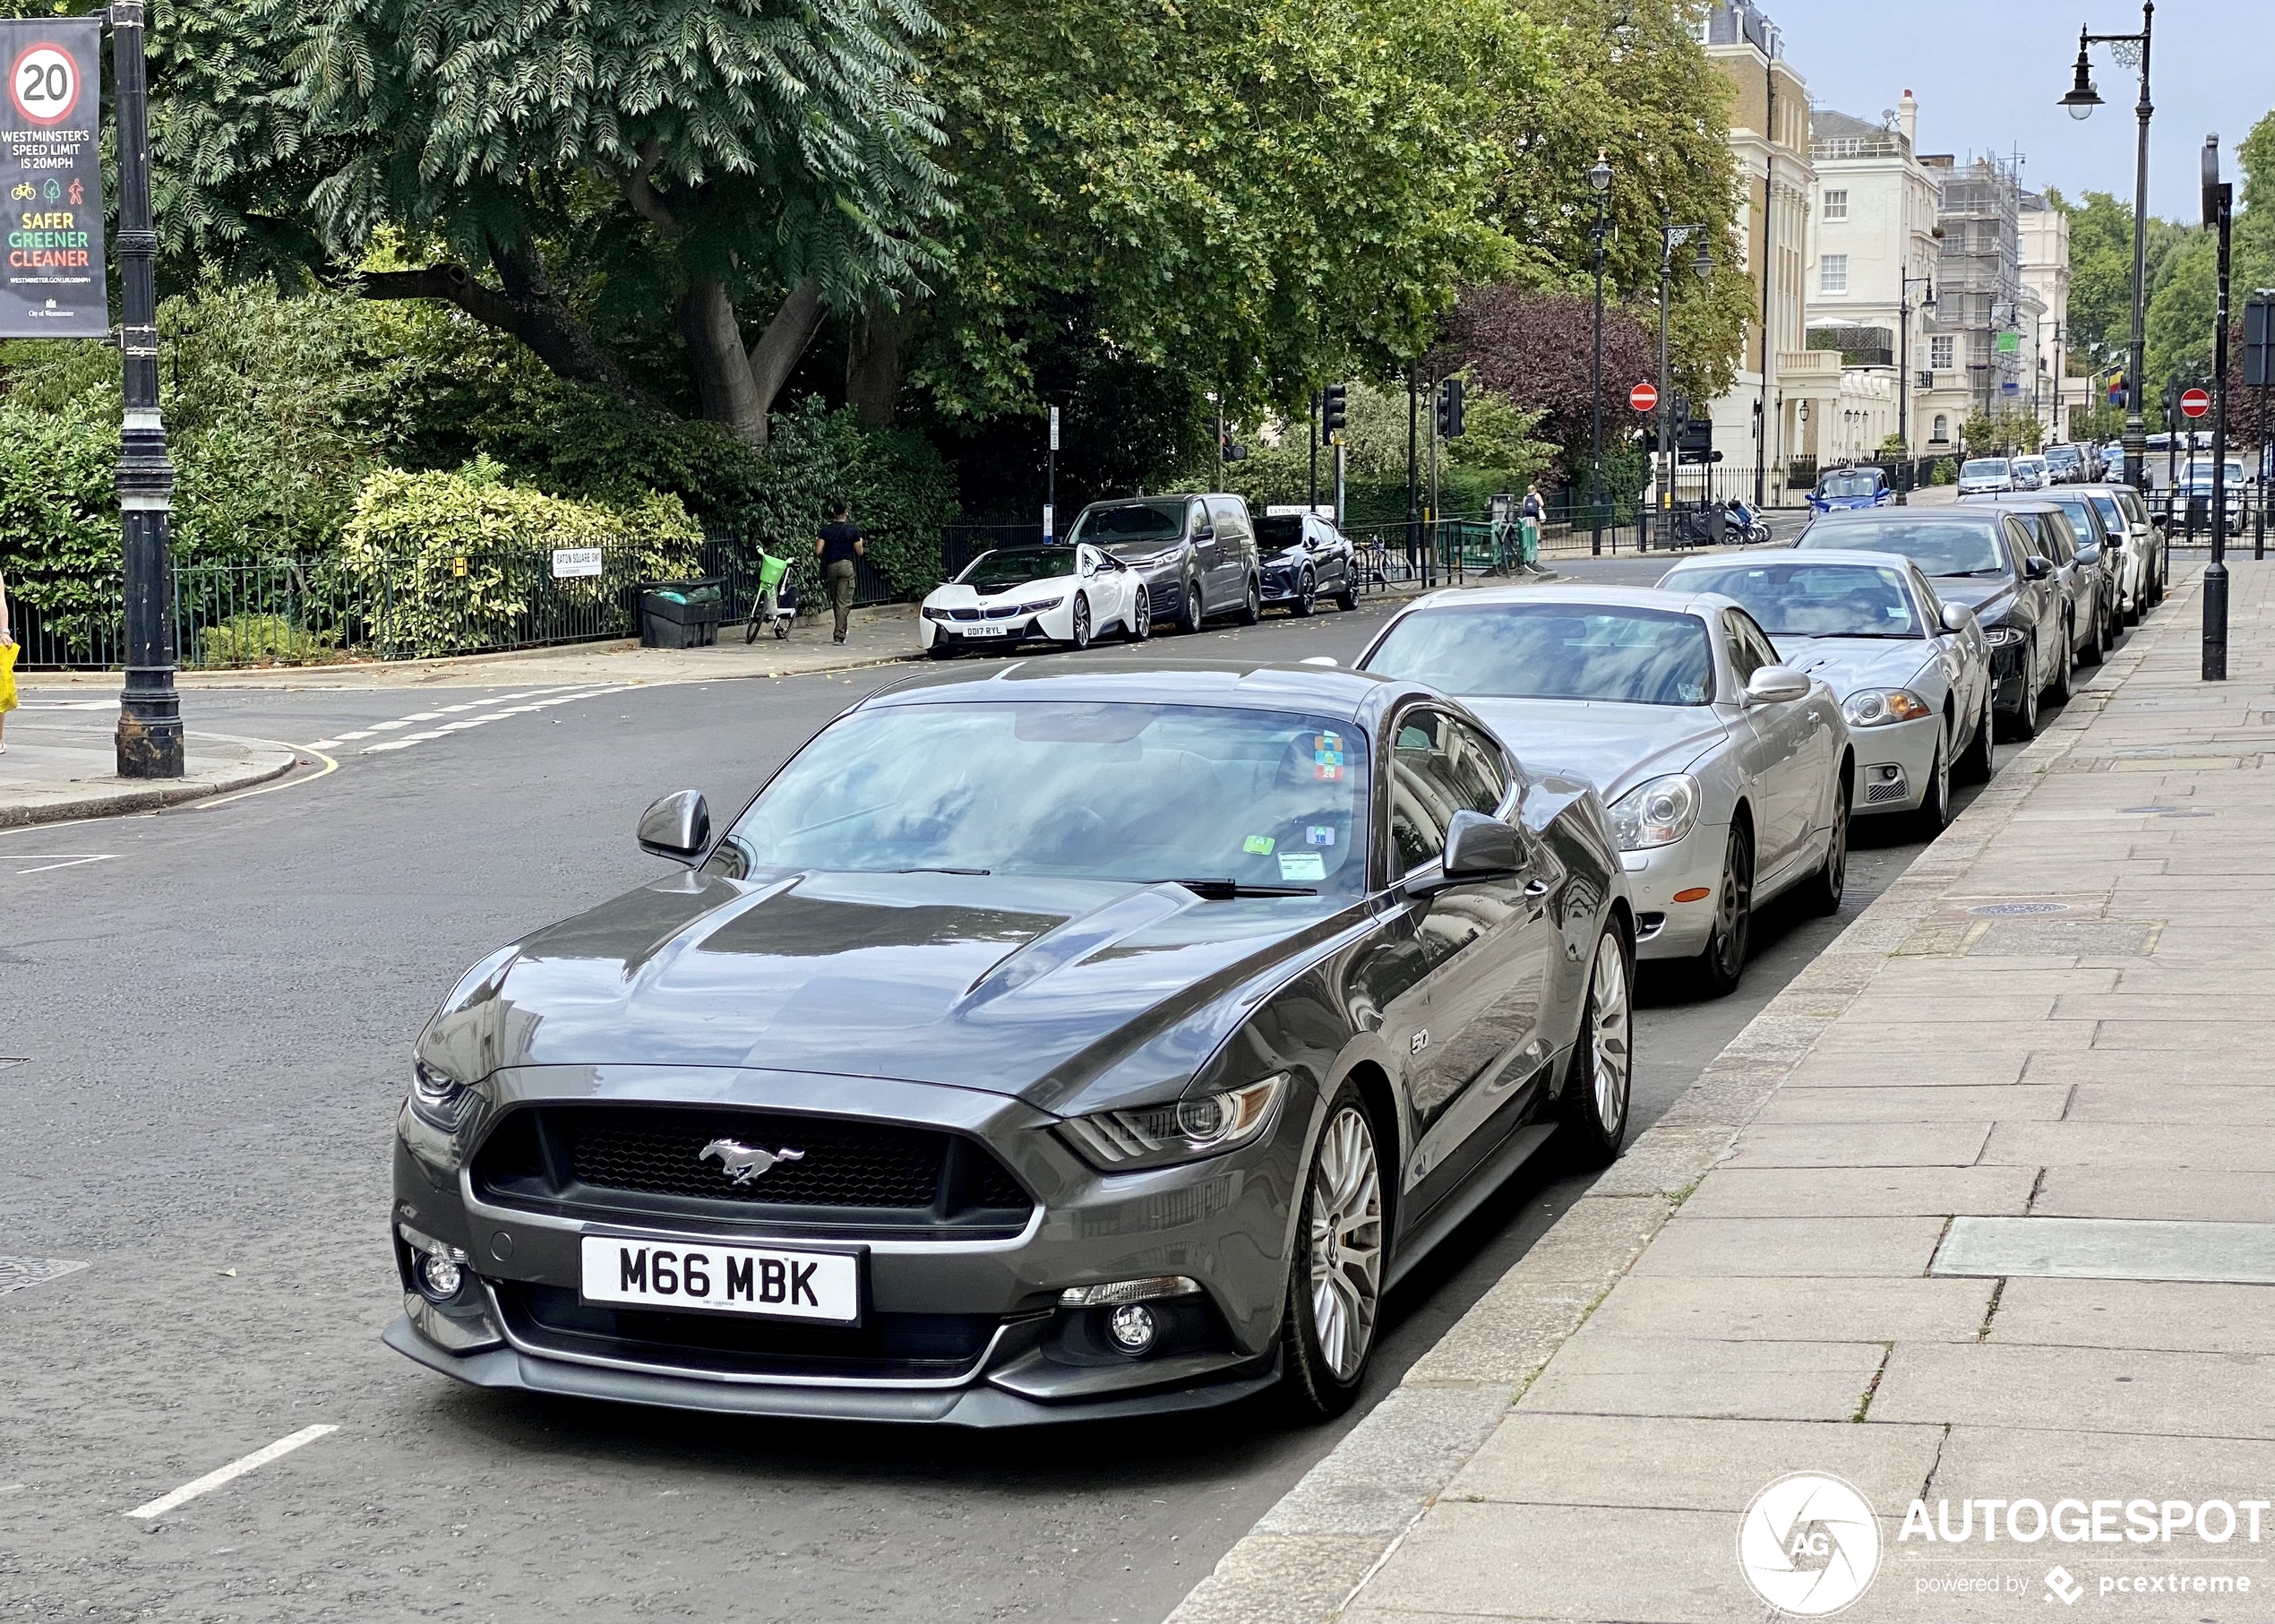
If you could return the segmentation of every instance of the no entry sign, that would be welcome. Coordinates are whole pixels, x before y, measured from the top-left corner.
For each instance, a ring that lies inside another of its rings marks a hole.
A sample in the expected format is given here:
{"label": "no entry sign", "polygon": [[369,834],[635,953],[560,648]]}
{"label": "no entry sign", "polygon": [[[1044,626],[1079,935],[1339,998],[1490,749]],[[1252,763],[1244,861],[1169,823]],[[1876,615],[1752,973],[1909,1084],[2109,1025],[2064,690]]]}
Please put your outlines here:
{"label": "no entry sign", "polygon": [[104,215],[99,150],[99,22],[94,18],[0,21],[0,61],[8,64],[6,96],[0,103],[0,194],[5,194],[5,259],[0,262],[0,337],[102,338],[109,330],[103,239]]}
{"label": "no entry sign", "polygon": [[1636,384],[1632,390],[1628,397],[1628,402],[1632,409],[1639,413],[1650,411],[1655,408],[1659,400],[1658,391],[1649,382]]}
{"label": "no entry sign", "polygon": [[2192,419],[2201,418],[2207,414],[2211,407],[2211,397],[2204,390],[2192,388],[2182,394],[2179,403],[2181,413]]}

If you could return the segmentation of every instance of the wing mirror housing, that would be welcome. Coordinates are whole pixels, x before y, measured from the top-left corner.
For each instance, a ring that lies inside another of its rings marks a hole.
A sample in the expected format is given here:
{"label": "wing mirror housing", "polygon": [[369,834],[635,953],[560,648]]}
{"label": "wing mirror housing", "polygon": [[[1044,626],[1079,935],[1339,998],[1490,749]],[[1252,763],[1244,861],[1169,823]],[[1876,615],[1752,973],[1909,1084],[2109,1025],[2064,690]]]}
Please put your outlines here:
{"label": "wing mirror housing", "polygon": [[1810,689],[1810,678],[1804,673],[1780,665],[1757,668],[1747,684],[1746,697],[1747,704],[1764,704],[1796,700],[1806,697]]}
{"label": "wing mirror housing", "polygon": [[1304,666],[1324,668],[1335,668],[1338,665],[1335,657],[1322,655],[1305,657],[1298,663]]}
{"label": "wing mirror housing", "polygon": [[2029,579],[2035,580],[2047,579],[2053,573],[2053,567],[2049,560],[2041,555],[2031,554],[2027,561],[2026,571]]}
{"label": "wing mirror housing", "polygon": [[636,833],[640,849],[651,855],[692,866],[710,846],[710,821],[707,802],[701,793],[690,789],[669,794],[652,803],[640,817]]}
{"label": "wing mirror housing", "polygon": [[1522,872],[1524,864],[1522,846],[1515,829],[1502,821],[1466,808],[1455,812],[1448,825],[1439,878],[1409,884],[1411,893],[1428,895],[1459,885],[1509,878]]}
{"label": "wing mirror housing", "polygon": [[1946,604],[1942,606],[1941,620],[1944,631],[1954,633],[1964,633],[1969,628],[1977,624],[1977,616],[1970,607],[1957,604]]}

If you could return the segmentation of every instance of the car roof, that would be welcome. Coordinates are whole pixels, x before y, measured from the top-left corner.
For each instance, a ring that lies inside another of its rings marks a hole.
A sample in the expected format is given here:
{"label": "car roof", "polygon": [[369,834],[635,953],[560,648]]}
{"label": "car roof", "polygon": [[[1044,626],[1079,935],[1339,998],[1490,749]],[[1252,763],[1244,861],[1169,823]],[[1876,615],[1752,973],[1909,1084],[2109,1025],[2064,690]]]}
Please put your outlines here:
{"label": "car roof", "polygon": [[1991,526],[1991,516],[2004,504],[1973,502],[1963,506],[1954,503],[1932,506],[1852,510],[1819,515],[1813,519],[1804,537],[1832,528],[1865,530],[1957,520]]}
{"label": "car roof", "polygon": [[[1903,554],[1854,548],[1810,548],[1810,563],[1861,565],[1907,571],[1918,567],[1915,561]],[[1788,561],[1790,550],[1771,549],[1765,554],[1751,552],[1725,555],[1719,558],[1696,558],[1684,560],[1673,566],[1670,575],[1689,569],[1703,569],[1715,565],[1741,567],[1751,562],[1768,564]]]}
{"label": "car roof", "polygon": [[1715,608],[1730,601],[1716,595],[1619,586],[1564,583],[1558,584],[1457,589],[1433,593],[1414,601],[1404,614],[1429,609],[1559,602],[1577,607],[1641,608],[1676,613],[1695,613],[1709,598]]}
{"label": "car roof", "polygon": [[1425,685],[1346,667],[1257,661],[1184,659],[1172,664],[1112,659],[1086,660],[1075,665],[1017,658],[973,670],[930,673],[912,677],[868,698],[861,708],[930,704],[1047,700],[1097,703],[1143,702],[1266,710],[1307,709],[1359,722],[1411,693],[1443,698]]}

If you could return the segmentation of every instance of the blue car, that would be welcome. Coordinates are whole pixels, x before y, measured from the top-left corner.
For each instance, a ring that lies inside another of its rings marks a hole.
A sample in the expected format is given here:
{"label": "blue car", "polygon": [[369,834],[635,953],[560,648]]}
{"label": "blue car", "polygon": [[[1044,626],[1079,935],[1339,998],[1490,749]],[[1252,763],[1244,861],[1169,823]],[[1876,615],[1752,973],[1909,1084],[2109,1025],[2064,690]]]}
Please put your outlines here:
{"label": "blue car", "polygon": [[1893,493],[1888,485],[1885,471],[1876,467],[1839,468],[1824,473],[1807,500],[1812,511],[1820,513],[1876,508],[1893,503]]}

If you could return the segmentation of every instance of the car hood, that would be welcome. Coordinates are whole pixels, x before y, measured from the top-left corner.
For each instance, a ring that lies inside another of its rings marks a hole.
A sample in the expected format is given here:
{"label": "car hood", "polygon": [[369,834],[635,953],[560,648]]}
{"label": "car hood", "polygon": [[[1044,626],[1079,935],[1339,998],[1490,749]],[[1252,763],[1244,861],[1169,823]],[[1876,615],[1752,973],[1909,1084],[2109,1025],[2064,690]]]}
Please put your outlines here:
{"label": "car hood", "polygon": [[502,1066],[623,1064],[761,1068],[935,1083],[1018,1096],[1052,1109],[1105,1068],[1165,1035],[1190,1050],[1188,1070],[1203,1062],[1246,1008],[1226,995],[1312,941],[1326,942],[1365,918],[1360,904],[1331,897],[1203,902],[1180,886],[952,875],[794,872],[743,881],[690,872],[652,883],[526,938],[471,971],[420,1038],[420,1056],[466,1082]]}
{"label": "car hood", "polygon": [[1608,806],[1636,784],[1661,774],[1686,770],[1704,753],[1727,740],[1727,727],[1712,706],[1667,706],[1597,701],[1464,697],[1464,700],[1532,773],[1552,769],[1592,782]]}
{"label": "car hood", "polygon": [[1843,700],[1859,689],[1910,686],[1930,658],[1932,645],[1925,640],[1889,640],[1835,637],[1798,638],[1788,635],[1773,638],[1784,664],[1825,682],[1837,698]]}
{"label": "car hood", "polygon": [[1012,586],[980,589],[964,583],[948,583],[935,589],[923,600],[926,606],[949,607],[998,604],[1062,594],[1076,578],[1071,574],[1066,576],[1040,578]]}

